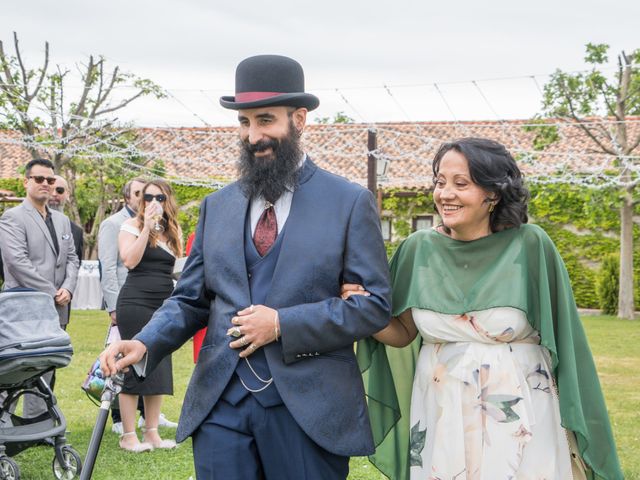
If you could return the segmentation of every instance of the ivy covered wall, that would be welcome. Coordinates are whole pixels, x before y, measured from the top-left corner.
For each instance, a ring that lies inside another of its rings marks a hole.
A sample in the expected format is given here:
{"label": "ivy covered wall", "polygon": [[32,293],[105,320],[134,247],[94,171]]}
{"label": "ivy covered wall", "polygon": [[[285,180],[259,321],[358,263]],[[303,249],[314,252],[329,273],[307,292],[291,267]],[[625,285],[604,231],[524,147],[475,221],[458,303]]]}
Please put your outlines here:
{"label": "ivy covered wall", "polygon": [[180,209],[178,217],[185,239],[191,232],[195,231],[199,215],[201,201],[209,194],[216,190],[214,189],[205,187],[201,187],[173,184],[172,187],[176,195],[176,199]]}

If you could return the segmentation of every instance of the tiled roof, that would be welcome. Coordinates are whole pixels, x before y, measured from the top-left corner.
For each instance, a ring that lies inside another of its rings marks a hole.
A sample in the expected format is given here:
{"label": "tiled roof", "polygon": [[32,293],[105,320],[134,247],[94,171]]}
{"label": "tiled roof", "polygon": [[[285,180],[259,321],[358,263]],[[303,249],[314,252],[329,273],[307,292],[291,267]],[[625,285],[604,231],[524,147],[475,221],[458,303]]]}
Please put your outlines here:
{"label": "tiled roof", "polygon": [[[523,127],[531,123],[527,120],[512,121],[383,123],[369,125],[357,124],[308,125],[303,138],[305,149],[319,166],[366,186],[367,160],[367,132],[371,127],[377,131],[377,151],[390,161],[386,179],[381,181],[382,187],[420,188],[431,184],[431,161],[439,145],[444,141],[465,136],[488,137],[505,144],[518,159],[526,175],[538,175],[556,172],[564,165],[575,171],[591,171],[610,165],[613,160],[601,154],[583,131],[578,126],[565,124],[559,127],[560,140],[542,152],[534,152],[533,145],[534,132],[525,131]],[[187,181],[205,182],[214,179],[227,183],[235,178],[235,163],[239,153],[237,131],[236,127],[209,127],[205,128],[137,128],[138,139],[136,143],[138,153],[151,165],[154,160],[162,160],[170,177]],[[0,132],[0,178],[16,177],[18,168],[31,158],[15,132]],[[640,134],[640,117],[635,117],[628,122],[630,139]],[[640,148],[633,154],[640,157]]]}
{"label": "tiled roof", "polygon": [[0,131],[0,178],[14,178],[19,176],[18,169],[32,159],[30,153],[20,144],[21,138],[19,132],[7,131]]}

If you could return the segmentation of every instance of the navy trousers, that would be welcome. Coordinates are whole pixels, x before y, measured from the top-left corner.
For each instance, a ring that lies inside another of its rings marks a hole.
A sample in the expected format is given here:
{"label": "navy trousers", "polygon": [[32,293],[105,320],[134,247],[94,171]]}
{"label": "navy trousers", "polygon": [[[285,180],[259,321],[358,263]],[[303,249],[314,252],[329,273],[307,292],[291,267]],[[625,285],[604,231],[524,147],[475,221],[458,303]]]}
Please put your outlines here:
{"label": "navy trousers", "polygon": [[262,407],[255,399],[253,395],[247,395],[239,404],[232,405],[221,398],[207,418],[193,434],[194,463],[198,480],[251,480],[255,479],[274,480],[344,480],[349,474],[349,457],[332,454],[315,444],[297,424],[284,405],[266,408]]}

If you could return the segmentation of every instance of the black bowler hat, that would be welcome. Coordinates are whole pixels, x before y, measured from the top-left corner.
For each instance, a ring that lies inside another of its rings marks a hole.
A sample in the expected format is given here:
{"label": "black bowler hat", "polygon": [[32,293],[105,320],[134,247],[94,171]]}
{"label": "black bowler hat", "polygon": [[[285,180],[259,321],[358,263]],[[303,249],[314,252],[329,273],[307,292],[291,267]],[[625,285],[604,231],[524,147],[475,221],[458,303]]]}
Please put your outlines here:
{"label": "black bowler hat", "polygon": [[316,96],[304,92],[304,74],[301,65],[293,59],[284,56],[274,55],[260,55],[246,58],[237,66],[236,75],[235,96],[224,96],[220,98],[220,102],[223,107],[234,110],[247,109],[269,106],[290,106],[298,108],[304,107],[311,111],[318,107],[320,101]]}

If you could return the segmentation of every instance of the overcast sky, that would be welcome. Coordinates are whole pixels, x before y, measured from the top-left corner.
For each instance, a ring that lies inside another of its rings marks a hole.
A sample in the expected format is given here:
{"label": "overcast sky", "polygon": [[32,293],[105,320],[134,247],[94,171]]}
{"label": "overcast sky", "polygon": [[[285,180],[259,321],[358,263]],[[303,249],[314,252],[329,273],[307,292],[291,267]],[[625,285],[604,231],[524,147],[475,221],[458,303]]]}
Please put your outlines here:
{"label": "overcast sky", "polygon": [[296,1],[110,0],[104,3],[84,0],[32,0],[5,4],[0,18],[1,36],[7,50],[12,50],[12,31],[17,31],[28,65],[36,66],[41,61],[44,41],[50,41],[51,61],[69,67],[86,60],[89,54],[102,55],[113,65],[155,81],[170,92],[168,100],[141,101],[120,117],[147,126],[235,125],[235,115],[219,106],[218,97],[233,94],[235,66],[245,57],[266,52],[292,56],[304,66],[307,90],[321,98],[320,108],[310,114],[311,120],[341,111],[360,122],[438,120],[472,120],[504,118],[529,118],[540,109],[540,92],[548,74],[559,68],[569,71],[583,70],[584,45],[588,42],[611,44],[610,61],[621,50],[640,48],[640,0],[541,0],[525,2],[509,0],[421,1]]}

